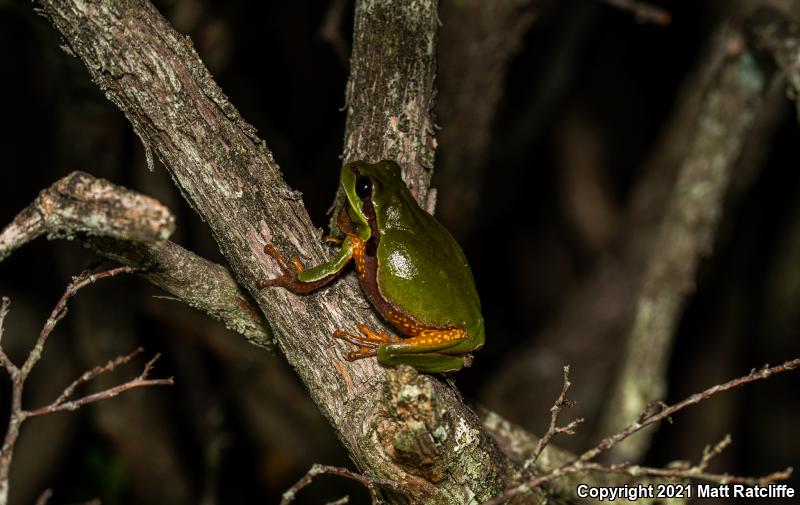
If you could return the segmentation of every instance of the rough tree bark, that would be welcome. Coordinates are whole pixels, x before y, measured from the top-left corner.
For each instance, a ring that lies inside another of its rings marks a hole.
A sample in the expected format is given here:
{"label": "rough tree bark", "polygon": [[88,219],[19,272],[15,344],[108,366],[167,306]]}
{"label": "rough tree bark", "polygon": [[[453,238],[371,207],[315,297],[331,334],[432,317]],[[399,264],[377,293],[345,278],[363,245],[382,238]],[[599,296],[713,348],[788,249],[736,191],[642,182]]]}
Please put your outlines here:
{"label": "rough tree bark", "polygon": [[[351,279],[308,297],[297,297],[281,289],[256,290],[257,280],[279,274],[275,264],[263,251],[264,243],[275,242],[285,253],[294,253],[310,262],[322,261],[326,253],[297,193],[286,186],[268,148],[218,89],[187,39],[175,32],[149,3],[141,1],[44,0],[44,12],[65,37],[69,49],[85,63],[95,83],[123,111],[142,140],[149,158],[157,154],[190,204],[208,224],[237,280],[250,292],[270,322],[281,350],[309,389],[310,394],[335,429],[354,461],[366,474],[398,481],[415,503],[460,503],[491,498],[511,482],[512,467],[454,388],[434,376],[420,375],[408,368],[384,369],[369,359],[349,364],[343,357],[346,347],[329,336],[334,328],[352,328],[357,321],[378,328],[381,324]],[[364,57],[353,60],[352,80],[348,87],[352,141],[346,142],[346,156],[373,159],[391,156],[403,161],[406,177],[415,166],[431,167],[433,143],[428,114],[431,103],[436,21],[436,2],[358,2],[354,48],[364,47]],[[387,58],[385,53],[400,48],[399,54],[429,54],[421,65]],[[422,196],[426,176],[416,172],[419,182],[411,186]],[[360,105],[369,89],[376,89],[378,95]],[[388,44],[368,44],[374,36]],[[395,96],[395,85],[408,92]],[[395,68],[391,74],[379,71],[384,68]]]}

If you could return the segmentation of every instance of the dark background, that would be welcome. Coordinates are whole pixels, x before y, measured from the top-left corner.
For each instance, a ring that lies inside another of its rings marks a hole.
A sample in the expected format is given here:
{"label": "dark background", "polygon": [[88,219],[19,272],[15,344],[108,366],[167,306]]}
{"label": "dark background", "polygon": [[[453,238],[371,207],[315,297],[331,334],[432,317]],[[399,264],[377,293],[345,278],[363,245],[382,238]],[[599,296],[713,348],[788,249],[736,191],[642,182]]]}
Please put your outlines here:
{"label": "dark background", "polygon": [[[487,343],[472,368],[458,373],[454,380],[468,400],[486,404],[538,434],[543,432],[560,377],[542,389],[520,388],[510,396],[495,396],[497,380],[521,351],[536,348],[538,336],[626,229],[596,239],[574,220],[569,197],[577,164],[590,164],[590,183],[600,191],[603,226],[619,227],[634,186],[674,106],[681,86],[727,6],[726,2],[660,2],[673,13],[668,27],[646,24],[597,0],[546,1],[511,63],[479,181],[477,215],[468,222],[445,222],[458,236],[475,274],[487,324]],[[11,503],[30,503],[47,487],[56,491],[52,503],[71,503],[99,497],[104,504],[151,503],[272,503],[315,462],[348,466],[348,458],[283,359],[251,346],[215,322],[160,294],[134,277],[106,281],[80,293],[49,344],[24,399],[28,407],[47,403],[81,371],[143,344],[148,353],[163,353],[156,376],[175,376],[175,387],[140,391],[75,412],[27,422],[16,453],[11,482]],[[697,284],[680,323],[669,373],[670,401],[764,365],[797,357],[800,295],[800,223],[797,124],[789,101],[754,176],[733,183],[712,254],[701,262]],[[322,227],[336,188],[345,117],[342,110],[348,66],[319,35],[329,3],[175,0],[156,3],[176,28],[190,37],[222,89],[270,147],[290,186],[301,191],[313,220]],[[24,1],[0,1],[0,108],[2,115],[0,197],[0,223],[7,223],[44,188],[76,168],[159,198],[177,214],[175,241],[209,259],[223,262],[205,225],[188,209],[161,166],[148,173],[141,144],[122,114],[92,84],[80,62],[61,50],[58,33]],[[712,470],[759,475],[797,464],[800,455],[798,377],[787,375],[725,394],[676,417],[658,431],[647,461],[653,465],[699,457],[702,447],[731,432],[734,442]],[[3,344],[19,363],[70,278],[93,260],[78,243],[38,240],[0,264],[0,292],[13,301]],[[323,503],[350,493],[356,503],[367,498],[358,487],[340,479],[324,476],[296,502]],[[590,417],[581,435],[559,442],[576,451],[594,439],[597,414],[578,405],[572,414]],[[434,184],[442,194],[457,173],[452,166],[434,175]],[[352,24],[352,6],[348,4],[339,28],[347,45]],[[610,343],[595,360],[615,360],[619,348]],[[592,381],[576,369],[575,388]],[[131,365],[118,375],[139,373]],[[436,158],[447,161],[446,145]]]}

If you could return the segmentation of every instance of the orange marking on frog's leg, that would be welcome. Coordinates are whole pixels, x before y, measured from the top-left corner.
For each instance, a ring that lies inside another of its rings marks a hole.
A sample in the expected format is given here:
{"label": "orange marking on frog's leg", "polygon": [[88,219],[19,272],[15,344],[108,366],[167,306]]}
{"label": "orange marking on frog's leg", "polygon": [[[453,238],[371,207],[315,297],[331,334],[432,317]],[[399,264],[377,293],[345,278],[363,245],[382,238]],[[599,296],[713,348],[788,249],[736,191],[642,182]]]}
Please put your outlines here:
{"label": "orange marking on frog's leg", "polygon": [[365,242],[355,235],[349,235],[352,243],[352,252],[356,270],[360,279],[362,280],[366,277],[365,254]]}
{"label": "orange marking on frog's leg", "polygon": [[444,344],[460,340],[466,338],[466,333],[464,329],[456,327],[438,328],[433,328],[420,323],[412,318],[394,310],[390,310],[384,315],[390,323],[402,333],[412,339],[416,337],[426,337],[437,344],[434,345]]}
{"label": "orange marking on frog's leg", "polygon": [[388,346],[393,354],[413,354],[421,352],[431,352],[439,350],[444,350],[467,338],[466,332],[463,328],[450,327],[442,329],[435,329],[427,328],[420,331],[413,337],[397,341],[392,343]]}

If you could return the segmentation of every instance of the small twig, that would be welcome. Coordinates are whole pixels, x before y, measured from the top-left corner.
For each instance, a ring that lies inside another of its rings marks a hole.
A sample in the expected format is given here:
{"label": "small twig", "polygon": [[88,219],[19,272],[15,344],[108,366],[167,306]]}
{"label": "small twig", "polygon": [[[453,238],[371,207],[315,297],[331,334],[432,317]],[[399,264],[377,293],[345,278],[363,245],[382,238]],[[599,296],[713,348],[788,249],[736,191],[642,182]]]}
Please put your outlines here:
{"label": "small twig", "polygon": [[557,426],[558,417],[561,411],[564,406],[573,407],[576,403],[567,399],[566,395],[571,385],[569,378],[570,365],[563,366],[563,386],[560,394],[556,401],[550,410],[551,416],[549,428],[545,434],[537,443],[529,458],[525,463],[524,468],[527,469],[532,468],[544,449],[550,442],[554,436],[561,433],[574,434],[574,428],[585,420],[581,417],[577,418],[561,428]]}
{"label": "small twig", "polygon": [[349,503],[349,496],[346,495],[341,498],[337,500],[328,503],[327,505],[344,505]]}
{"label": "small twig", "polygon": [[71,383],[52,404],[60,404],[67,400],[73,393],[77,387],[104,373],[111,372],[117,367],[127,363],[143,352],[143,348],[141,346],[129,354],[115,358],[104,365],[98,366],[91,370],[83,373],[81,376]]}
{"label": "small twig", "polygon": [[630,12],[634,14],[637,21],[641,23],[650,23],[662,26],[666,26],[670,24],[672,19],[671,13],[665,9],[653,5],[645,2],[634,0],[603,0],[607,3],[618,9]]}
{"label": "small twig", "polygon": [[750,485],[765,485],[771,482],[788,479],[793,470],[789,468],[760,477],[748,477],[706,473],[705,469],[712,458],[721,452],[731,442],[728,436],[712,448],[706,447],[699,463],[687,469],[671,469],[644,467],[632,465],[602,465],[591,461],[596,457],[645,427],[661,421],[682,410],[725,391],[753,382],[766,379],[775,374],[800,368],[800,358],[772,367],[765,366],[759,371],[753,370],[747,375],[707,389],[671,406],[661,405],[661,409],[657,411],[650,408],[634,422],[619,432],[603,439],[599,443],[576,458],[549,472],[535,477],[515,487],[509,489],[499,496],[487,502],[483,505],[499,505],[513,497],[530,491],[548,482],[564,476],[587,472],[620,473],[636,477],[642,476],[676,478],[688,478],[724,484],[730,483]]}
{"label": "small twig", "polygon": [[46,489],[38,498],[35,503],[35,505],[46,505],[49,501],[53,494],[53,491],[50,489]]}
{"label": "small twig", "polygon": [[684,409],[725,391],[753,382],[766,379],[774,374],[792,370],[800,366],[800,359],[795,359],[771,368],[766,366],[758,371],[753,370],[750,374],[710,388],[690,396],[679,403],[664,408],[659,412],[647,416],[630,425],[616,434],[606,438],[595,447],[580,457],[581,461],[589,461],[602,452],[615,445],[629,436],[647,426],[658,422]]}
{"label": "small twig", "polygon": [[[161,356],[157,353],[146,365],[142,373],[136,378],[120,385],[70,401],[65,401],[73,391],[67,391],[77,383],[81,383],[84,376],[91,375],[90,379],[114,368],[115,364],[127,362],[135,355],[139,353],[141,348],[128,355],[119,357],[102,367],[98,367],[82,376],[71,385],[60,395],[58,399],[49,405],[32,410],[23,412],[24,417],[32,417],[59,412],[75,410],[87,404],[112,398],[124,392],[134,388],[174,384],[173,378],[161,379],[147,379],[155,361]],[[93,374],[94,370],[101,370],[101,372]]]}
{"label": "small twig", "polygon": [[[287,505],[295,500],[297,493],[304,487],[310,484],[316,476],[324,474],[335,475],[348,478],[360,483],[367,489],[370,495],[372,505],[378,505],[378,500],[377,495],[378,491],[377,487],[389,487],[401,493],[402,489],[392,482],[368,477],[355,473],[345,468],[318,464],[314,464],[305,475],[283,494],[282,498],[281,505]],[[333,503],[341,503],[341,499],[339,501]]]}
{"label": "small twig", "polygon": [[730,434],[726,434],[724,438],[713,447],[709,446],[705,447],[700,461],[697,466],[698,470],[704,471],[713,458],[720,454],[732,441]]}
{"label": "small twig", "polygon": [[67,302],[81,289],[101,279],[112,277],[122,273],[129,273],[139,270],[128,266],[123,266],[95,274],[85,271],[74,278],[65,291],[52,311],[50,316],[43,327],[37,340],[34,346],[20,370],[23,382],[26,379],[32,369],[41,357],[42,350],[54,328],[58,323],[67,313],[66,306]]}
{"label": "small twig", "polygon": [[18,369],[8,357],[1,346],[4,327],[4,321],[9,311],[10,303],[10,299],[7,297],[2,297],[2,301],[0,301],[0,363],[12,377],[19,373]]}
{"label": "small twig", "polygon": [[342,33],[341,23],[349,3],[344,0],[332,0],[329,4],[325,17],[319,31],[320,38],[329,44],[341,63],[345,65],[348,63],[348,55],[349,49],[346,41]]}
{"label": "small twig", "polygon": [[[101,374],[109,372],[129,361],[142,352],[141,348],[127,355],[118,357],[103,365],[86,372],[66,387],[56,400],[48,406],[29,411],[22,409],[22,398],[25,381],[33,368],[40,358],[48,338],[59,322],[66,314],[66,304],[80,289],[101,279],[109,278],[121,273],[128,273],[137,270],[131,267],[124,266],[95,274],[86,271],[74,278],[60,298],[43,327],[23,366],[19,368],[11,362],[0,344],[0,362],[8,372],[12,383],[9,422],[0,452],[0,505],[5,505],[8,501],[10,467],[21,424],[28,418],[60,411],[73,410],[89,403],[113,397],[127,390],[139,387],[173,384],[173,379],[147,379],[159,354],[150,360],[137,378],[112,388],[71,401],[67,401],[78,387]],[[4,297],[0,306],[0,342],[2,342],[3,324],[9,310],[10,300]],[[45,505],[53,493],[48,489],[37,500],[37,505]]]}

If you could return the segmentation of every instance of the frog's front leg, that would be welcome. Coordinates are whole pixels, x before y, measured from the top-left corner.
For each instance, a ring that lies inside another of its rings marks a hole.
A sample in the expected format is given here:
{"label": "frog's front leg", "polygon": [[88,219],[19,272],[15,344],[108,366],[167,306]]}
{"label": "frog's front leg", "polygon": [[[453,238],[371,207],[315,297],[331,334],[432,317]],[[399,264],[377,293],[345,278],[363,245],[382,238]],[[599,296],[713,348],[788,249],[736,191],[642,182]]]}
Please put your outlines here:
{"label": "frog's front leg", "polygon": [[305,270],[300,260],[292,255],[290,265],[273,244],[265,244],[264,251],[276,260],[282,273],[277,278],[260,280],[257,285],[261,288],[276,286],[284,287],[297,294],[305,294],[324,286],[334,280],[352,258],[354,250],[352,237],[348,236],[344,240],[340,249],[332,260]]}

